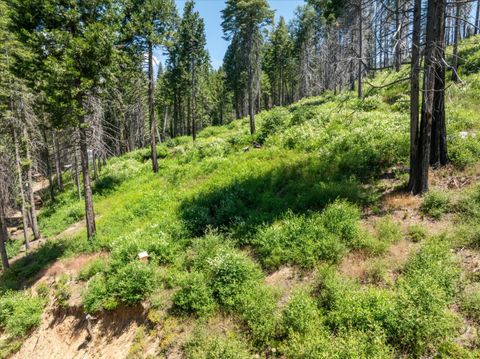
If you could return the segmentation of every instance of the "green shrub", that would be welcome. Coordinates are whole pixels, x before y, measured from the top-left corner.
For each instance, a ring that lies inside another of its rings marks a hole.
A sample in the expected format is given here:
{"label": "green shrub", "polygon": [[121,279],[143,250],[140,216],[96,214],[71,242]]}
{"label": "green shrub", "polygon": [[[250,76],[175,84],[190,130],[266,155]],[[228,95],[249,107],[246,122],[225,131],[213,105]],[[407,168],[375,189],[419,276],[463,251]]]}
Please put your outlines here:
{"label": "green shrub", "polygon": [[82,281],[87,281],[98,273],[102,273],[107,271],[108,267],[108,263],[106,259],[104,258],[98,258],[89,263],[83,268],[82,269],[78,275],[78,279]]}
{"label": "green shrub", "polygon": [[462,197],[455,206],[455,210],[463,221],[476,224],[480,221],[480,186],[475,186],[474,188],[465,192]]}
{"label": "green shrub", "polygon": [[321,327],[321,316],[315,302],[307,292],[302,291],[294,294],[285,308],[283,312],[283,327],[286,331],[287,334],[295,333],[306,334],[315,327]]}
{"label": "green shrub", "polygon": [[205,333],[197,333],[187,344],[185,349],[187,359],[246,359],[253,358],[244,342],[233,333],[228,333],[225,335],[219,336],[215,336]]}
{"label": "green shrub", "polygon": [[121,302],[123,302],[129,305],[136,304],[142,300],[153,290],[154,282],[154,275],[153,270],[149,265],[139,262],[132,262],[121,268],[118,271],[108,278],[108,287],[110,292],[115,294],[115,297]]}
{"label": "green shrub", "polygon": [[359,219],[360,221],[360,213],[357,207],[343,200],[337,200],[326,208],[322,214],[322,223],[331,233],[339,236],[344,243],[351,246],[354,245],[357,240],[360,232]]}
{"label": "green shrub", "polygon": [[271,135],[276,133],[285,127],[288,121],[289,116],[289,112],[285,109],[281,107],[277,107],[268,112],[264,117],[259,131],[258,132],[257,138],[260,143],[262,143]]}
{"label": "green shrub", "polygon": [[423,226],[419,225],[411,225],[408,229],[408,235],[411,241],[416,243],[425,240],[427,237],[427,232],[425,228]]}
{"label": "green shrub", "polygon": [[260,285],[250,288],[244,288],[244,292],[238,294],[236,309],[246,326],[253,342],[257,347],[262,348],[271,343],[276,336],[278,323],[277,304],[274,296],[271,290]]}
{"label": "green shrub", "polygon": [[208,316],[214,313],[216,306],[215,302],[213,298],[213,293],[212,289],[202,273],[192,272],[183,282],[180,289],[176,293],[173,298],[173,302],[176,308],[181,312],[187,314],[193,314],[202,317]]}
{"label": "green shrub", "polygon": [[338,262],[342,257],[346,250],[346,246],[337,235],[330,233],[323,225],[323,217],[317,213],[307,217],[294,215],[290,210],[282,220],[270,226],[265,226],[261,228],[255,236],[250,244],[254,246],[263,265],[268,268],[277,268],[284,263],[296,264],[306,268],[314,267],[319,260],[326,260],[332,262]]}
{"label": "green shrub", "polygon": [[210,281],[214,296],[219,304],[226,306],[228,308],[234,308],[240,294],[244,294],[245,288],[250,288],[256,285],[261,277],[261,273],[258,267],[250,259],[243,255],[230,250],[224,250],[219,253],[208,261],[210,277]]}
{"label": "green shrub", "polygon": [[397,242],[402,239],[402,233],[399,224],[390,217],[384,217],[376,221],[375,226],[380,241],[389,245]]}
{"label": "green shrub", "polygon": [[424,197],[423,202],[420,209],[423,214],[435,219],[440,219],[444,214],[448,212],[450,203],[448,197],[445,193],[436,191],[429,191]]}
{"label": "green shrub", "polygon": [[54,287],[54,297],[56,301],[56,304],[61,308],[67,308],[68,306],[68,302],[71,296],[70,292],[69,283],[68,285],[69,278],[67,275],[63,275],[55,282]]}
{"label": "green shrub", "polygon": [[117,303],[113,297],[108,291],[105,276],[102,274],[98,274],[89,280],[87,287],[82,296],[82,300],[87,313],[93,313],[99,311],[103,309],[116,309]]}
{"label": "green shrub", "polygon": [[464,291],[460,299],[460,307],[463,313],[470,319],[480,322],[480,284],[476,283],[467,287]]}
{"label": "green shrub", "polygon": [[0,296],[0,327],[9,335],[13,337],[23,336],[28,333],[28,331],[40,324],[43,311],[44,300],[39,297],[33,297],[25,292],[8,292]]}

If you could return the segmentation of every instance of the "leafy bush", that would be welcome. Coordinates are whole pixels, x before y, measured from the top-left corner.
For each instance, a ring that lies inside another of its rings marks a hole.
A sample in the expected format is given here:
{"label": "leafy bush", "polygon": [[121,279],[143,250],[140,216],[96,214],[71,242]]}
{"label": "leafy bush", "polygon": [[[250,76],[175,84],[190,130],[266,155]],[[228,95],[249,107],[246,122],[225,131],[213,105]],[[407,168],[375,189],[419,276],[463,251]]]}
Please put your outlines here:
{"label": "leafy bush", "polygon": [[106,280],[104,275],[100,274],[90,279],[88,283],[87,287],[82,296],[83,304],[87,313],[93,313],[105,308],[106,309],[115,309],[118,305],[116,301],[113,297],[109,292],[107,286]]}
{"label": "leafy bush", "polygon": [[338,235],[344,243],[351,246],[355,244],[358,239],[360,231],[359,221],[360,219],[360,213],[357,207],[343,200],[338,200],[328,206],[322,214],[322,222],[326,229],[333,234]]}
{"label": "leafy bush", "polygon": [[63,275],[55,282],[54,287],[54,297],[56,301],[56,304],[61,308],[67,308],[68,306],[68,302],[71,296],[70,291],[69,285],[68,284],[69,278],[67,275]]}
{"label": "leafy bush", "polygon": [[285,109],[281,107],[277,107],[268,112],[268,114],[264,116],[260,129],[258,132],[257,138],[260,143],[263,143],[269,136],[278,132],[285,127],[288,121],[289,116],[289,112]]}
{"label": "leafy bush", "polygon": [[250,259],[243,255],[230,250],[224,250],[219,253],[208,261],[208,269],[210,277],[210,281],[214,295],[217,301],[228,308],[234,308],[240,294],[245,294],[245,288],[255,287],[261,277],[261,273],[258,267]]}
{"label": "leafy bush", "polygon": [[0,296],[0,327],[9,335],[13,337],[24,336],[30,330],[40,324],[44,302],[42,298],[38,297],[33,297],[25,292],[8,292]]}
{"label": "leafy bush", "polygon": [[436,219],[440,219],[449,209],[449,204],[450,204],[448,196],[445,193],[436,191],[429,191],[424,197],[423,202],[420,209],[423,214]]}
{"label": "leafy bush", "polygon": [[465,192],[462,197],[459,201],[455,206],[456,211],[464,222],[477,223],[480,221],[480,186],[477,186],[472,189]]}
{"label": "leafy bush", "polygon": [[277,310],[277,304],[274,296],[271,290],[260,285],[255,286],[257,287],[245,288],[243,292],[239,294],[237,298],[236,309],[246,326],[253,342],[258,347],[263,348],[274,340],[277,332],[278,319]]}
{"label": "leafy bush", "polygon": [[212,336],[205,333],[201,333],[195,335],[187,344],[185,349],[187,358],[190,359],[248,359],[252,357],[248,350],[248,349],[244,342],[233,333],[227,333],[226,335],[218,336]]}
{"label": "leafy bush", "polygon": [[303,267],[310,268],[314,266],[320,258],[321,259],[336,262],[341,259],[346,249],[345,244],[335,235],[329,232],[323,225],[322,216],[318,214],[314,214],[308,217],[302,216],[296,216],[292,212],[288,212],[286,216],[281,221],[269,226],[263,226],[255,236],[251,243],[254,247],[263,265],[269,268],[277,268],[282,264],[290,263],[299,265]]}
{"label": "leafy bush", "polygon": [[78,279],[82,281],[87,281],[98,273],[102,273],[107,271],[108,267],[108,261],[104,258],[98,258],[87,264],[80,272],[78,276]]}
{"label": "leafy bush", "polygon": [[375,224],[375,228],[378,234],[379,240],[387,244],[392,244],[397,242],[402,239],[402,233],[398,223],[394,221],[389,217],[384,217],[378,220],[377,220]]}
{"label": "leafy bush", "polygon": [[409,237],[412,242],[420,242],[425,239],[427,238],[427,232],[425,228],[423,226],[419,225],[411,225],[408,229],[408,233]]}
{"label": "leafy bush", "polygon": [[120,301],[130,305],[137,303],[144,299],[146,295],[153,291],[154,279],[153,269],[149,265],[139,262],[132,262],[121,268],[108,279],[108,285],[109,289]]}
{"label": "leafy bush", "polygon": [[463,313],[469,318],[478,322],[480,322],[480,286],[477,282],[475,284],[468,286],[464,291],[461,297],[460,302],[460,307]]}
{"label": "leafy bush", "polygon": [[200,317],[204,317],[212,314],[216,308],[216,304],[213,298],[213,293],[212,289],[202,273],[192,272],[183,282],[180,289],[176,293],[173,298],[173,303],[178,310],[183,313],[196,315]]}
{"label": "leafy bush", "polygon": [[290,336],[293,333],[306,334],[317,326],[321,327],[321,319],[320,312],[317,307],[315,302],[306,291],[302,291],[294,294],[285,308],[283,312],[283,327]]}

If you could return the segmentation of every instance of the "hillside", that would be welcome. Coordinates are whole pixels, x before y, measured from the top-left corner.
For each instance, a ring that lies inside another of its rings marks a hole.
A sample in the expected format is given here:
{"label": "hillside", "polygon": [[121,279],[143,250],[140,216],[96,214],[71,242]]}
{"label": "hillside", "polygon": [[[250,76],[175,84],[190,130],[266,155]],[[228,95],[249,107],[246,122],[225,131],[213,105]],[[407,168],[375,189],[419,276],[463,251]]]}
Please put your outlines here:
{"label": "hillside", "polygon": [[[93,187],[98,230],[93,242],[87,242],[83,226],[84,206],[78,199],[71,177],[55,205],[46,202],[39,218],[42,234],[50,239],[30,254],[17,256],[10,269],[0,274],[0,357],[205,358],[352,358],[431,357],[470,358],[480,356],[480,116],[480,36],[464,41],[460,50],[462,84],[449,83],[446,95],[450,165],[432,172],[432,190],[423,197],[411,197],[403,192],[408,180],[409,120],[408,81],[396,82],[409,75],[407,66],[399,73],[383,72],[366,81],[365,98],[362,102],[352,92],[330,93],[259,113],[257,135],[249,135],[247,119],[204,129],[193,144],[191,137],[176,137],[158,146],[159,174],[152,174],[147,148],[110,160]],[[88,338],[86,314],[90,314],[93,338]],[[138,261],[138,253],[145,251],[150,255],[147,262]],[[18,254],[18,245],[10,244],[11,258]]]}

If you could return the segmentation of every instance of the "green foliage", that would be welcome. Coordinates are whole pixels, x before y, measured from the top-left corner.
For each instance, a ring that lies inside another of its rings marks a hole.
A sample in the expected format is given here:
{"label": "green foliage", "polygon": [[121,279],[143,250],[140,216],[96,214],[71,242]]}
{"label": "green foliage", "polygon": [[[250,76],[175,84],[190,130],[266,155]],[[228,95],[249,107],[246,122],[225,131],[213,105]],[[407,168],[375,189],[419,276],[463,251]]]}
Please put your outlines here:
{"label": "green foliage", "polygon": [[187,343],[186,350],[186,357],[189,359],[247,359],[252,357],[248,349],[242,340],[232,333],[227,333],[226,335],[218,336],[213,336],[206,333],[198,333]]}
{"label": "green foliage", "polygon": [[203,317],[213,314],[216,308],[216,304],[213,295],[213,291],[209,284],[202,273],[192,272],[188,276],[183,282],[180,289],[176,293],[173,298],[173,302],[175,306],[181,313],[192,314]]}
{"label": "green foliage", "polygon": [[53,287],[54,287],[54,296],[56,304],[57,305],[61,308],[67,308],[68,306],[68,302],[71,296],[69,288],[69,278],[67,275],[63,275],[58,278]]}
{"label": "green foliage", "polygon": [[408,235],[411,241],[414,242],[420,242],[427,238],[427,232],[425,228],[421,225],[411,225],[408,229]]}
{"label": "green foliage", "polygon": [[271,226],[265,226],[260,229],[250,244],[254,246],[263,265],[268,268],[277,268],[282,264],[297,264],[306,268],[311,268],[321,259],[329,261],[336,262],[340,260],[345,252],[347,247],[338,235],[332,233],[325,228],[322,215],[315,214],[308,217],[295,215],[291,212],[287,212],[286,216],[280,221]]}
{"label": "green foliage", "polygon": [[420,209],[423,214],[435,219],[440,219],[443,215],[449,211],[450,203],[448,196],[445,193],[437,191],[429,191],[424,197],[423,202]]}
{"label": "green foliage", "polygon": [[28,331],[40,324],[44,302],[42,298],[38,297],[34,297],[25,292],[7,292],[0,296],[0,327],[10,336],[15,337],[27,335]]}
{"label": "green foliage", "polygon": [[264,143],[267,138],[281,131],[285,128],[288,123],[289,117],[289,113],[286,109],[282,107],[278,107],[273,109],[263,116],[260,129],[257,135],[257,138],[260,143]]}
{"label": "green foliage", "polygon": [[83,268],[82,269],[78,275],[78,279],[82,281],[86,281],[88,280],[97,274],[100,273],[106,272],[108,268],[108,261],[104,258],[98,258],[93,260],[93,261],[89,263]]}
{"label": "green foliage", "polygon": [[402,239],[402,233],[399,224],[391,218],[387,216],[380,219],[375,223],[375,228],[378,234],[379,240],[384,243],[389,244],[389,245],[397,242]]}
{"label": "green foliage", "polygon": [[89,281],[86,289],[82,296],[84,306],[87,313],[93,313],[99,311],[104,308],[107,309],[115,309],[118,305],[116,300],[109,292],[106,281],[104,275],[97,275],[92,278]]}
{"label": "green foliage", "polygon": [[462,294],[460,300],[460,308],[465,315],[470,319],[480,322],[480,285],[477,283],[467,286]]}
{"label": "green foliage", "polygon": [[129,305],[137,303],[144,299],[147,294],[152,292],[154,284],[154,275],[153,270],[150,266],[140,262],[131,262],[117,271],[114,275],[108,278],[108,286],[111,292],[115,294],[119,301]]}
{"label": "green foliage", "polygon": [[283,327],[288,335],[297,334],[307,334],[314,331],[322,326],[322,318],[315,302],[307,292],[303,291],[299,291],[293,295],[283,312]]}

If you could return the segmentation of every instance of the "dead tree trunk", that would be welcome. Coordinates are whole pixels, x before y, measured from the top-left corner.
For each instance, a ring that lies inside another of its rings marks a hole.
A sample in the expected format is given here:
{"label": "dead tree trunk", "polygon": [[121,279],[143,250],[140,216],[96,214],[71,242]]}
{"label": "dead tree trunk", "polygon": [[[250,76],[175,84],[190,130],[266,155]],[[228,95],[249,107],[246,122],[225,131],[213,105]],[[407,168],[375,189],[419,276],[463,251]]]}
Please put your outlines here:
{"label": "dead tree trunk", "polygon": [[150,132],[152,167],[154,173],[158,173],[158,164],[156,148],[156,127],[154,105],[154,95],[153,62],[153,45],[151,41],[148,44],[148,108],[149,112]]}
{"label": "dead tree trunk", "polygon": [[55,150],[54,148],[55,156],[55,166],[57,179],[57,183],[59,191],[63,191],[63,186],[62,171],[61,164],[60,149],[57,136],[55,130],[51,133],[53,133],[53,139]]}
{"label": "dead tree trunk", "polygon": [[55,192],[53,182],[52,174],[52,170],[50,160],[50,155],[48,143],[48,138],[47,133],[45,129],[43,129],[42,132],[44,143],[44,159],[46,167],[47,177],[49,182],[49,186],[50,196],[53,203],[55,200]]}
{"label": "dead tree trunk", "polygon": [[17,172],[20,194],[21,204],[21,208],[23,227],[23,231],[25,244],[25,248],[28,249],[30,248],[28,237],[28,224],[27,215],[25,194],[23,181],[23,177],[21,165],[21,161],[19,143],[18,136],[15,128],[13,131],[14,142],[15,148],[15,157]]}
{"label": "dead tree trunk", "polygon": [[31,221],[31,226],[34,238],[36,240],[40,239],[40,233],[38,225],[37,217],[36,213],[34,193],[33,188],[32,165],[32,161],[30,153],[28,132],[25,126],[24,128],[24,137],[27,144],[26,147],[26,159],[28,164],[27,173],[27,178],[28,184],[27,193],[29,204],[28,211],[29,209],[29,214]]}
{"label": "dead tree trunk", "polygon": [[363,97],[363,86],[362,82],[363,66],[363,30],[362,7],[362,3],[360,0],[358,7],[359,24],[358,37],[359,35],[358,44],[358,57],[359,55],[358,64],[358,98],[362,99]]}
{"label": "dead tree trunk", "polygon": [[77,146],[75,143],[74,148],[74,173],[75,183],[79,200],[83,199],[82,198],[82,196],[80,186],[80,182],[78,168]]}
{"label": "dead tree trunk", "polygon": [[0,254],[3,268],[5,269],[9,268],[9,264],[8,257],[6,250],[6,243],[9,238],[8,231],[6,223],[5,206],[3,192],[2,188],[0,188]]}
{"label": "dead tree trunk", "polygon": [[419,92],[420,86],[419,82],[420,76],[420,49],[421,27],[421,0],[414,0],[413,30],[412,38],[411,77],[410,100],[410,175],[408,187],[408,192],[413,192],[415,187],[415,182],[418,175],[417,172],[416,158],[418,150],[419,103]]}
{"label": "dead tree trunk", "polygon": [[456,6],[455,18],[454,35],[453,53],[452,64],[452,78],[451,76],[452,81],[456,82],[459,80],[458,73],[458,43],[460,39],[460,21],[461,7],[460,3],[457,3]]}
{"label": "dead tree trunk", "polygon": [[85,120],[84,116],[80,116],[80,124],[79,128],[80,140],[80,147],[81,163],[83,182],[84,189],[85,209],[86,224],[87,230],[87,234],[88,240],[92,240],[96,232],[95,216],[94,212],[93,201],[93,195],[91,187],[89,171],[89,163],[87,145],[87,134],[85,126]]}

